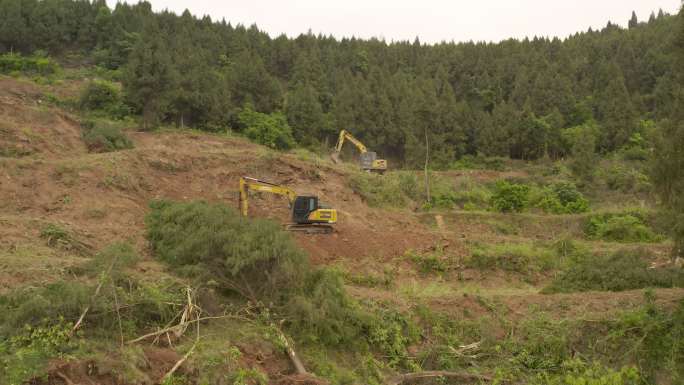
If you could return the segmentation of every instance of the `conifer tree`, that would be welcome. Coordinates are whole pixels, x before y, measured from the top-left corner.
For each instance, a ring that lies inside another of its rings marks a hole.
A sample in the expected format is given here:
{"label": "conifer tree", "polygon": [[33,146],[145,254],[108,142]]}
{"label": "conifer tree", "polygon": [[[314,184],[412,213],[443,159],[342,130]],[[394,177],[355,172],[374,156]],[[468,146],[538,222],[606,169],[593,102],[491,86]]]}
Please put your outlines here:
{"label": "conifer tree", "polygon": [[132,105],[141,110],[143,122],[143,129],[147,130],[156,126],[168,111],[168,106],[172,98],[172,92],[176,86],[178,77],[170,56],[168,47],[162,36],[160,29],[154,22],[150,21],[146,26],[145,30],[131,52],[125,70],[124,84],[128,98]]}
{"label": "conifer tree", "polygon": [[637,27],[638,25],[638,19],[636,14],[634,10],[628,23],[628,27],[631,29]]}

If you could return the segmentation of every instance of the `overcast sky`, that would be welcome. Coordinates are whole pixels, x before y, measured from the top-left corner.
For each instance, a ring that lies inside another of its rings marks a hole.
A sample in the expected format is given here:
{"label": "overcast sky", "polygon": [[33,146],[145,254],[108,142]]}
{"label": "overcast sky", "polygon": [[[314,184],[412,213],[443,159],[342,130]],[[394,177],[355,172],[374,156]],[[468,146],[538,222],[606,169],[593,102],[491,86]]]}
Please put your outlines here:
{"label": "overcast sky", "polygon": [[[677,13],[681,0],[429,0],[230,0],[226,1],[206,0],[183,1],[179,0],[150,0],[155,10],[168,9],[180,14],[186,7],[198,17],[207,14],[217,21],[223,18],[235,25],[239,23],[249,26],[254,23],[274,37],[282,33],[292,37],[308,31],[341,37],[383,38],[388,41],[397,40],[413,40],[417,35],[422,42],[459,41],[498,41],[511,37],[555,36],[564,37],[576,32],[605,26],[609,20],[624,26],[634,9],[640,21],[647,20],[651,12],[660,8],[669,13]],[[111,6],[116,0],[109,0]]]}

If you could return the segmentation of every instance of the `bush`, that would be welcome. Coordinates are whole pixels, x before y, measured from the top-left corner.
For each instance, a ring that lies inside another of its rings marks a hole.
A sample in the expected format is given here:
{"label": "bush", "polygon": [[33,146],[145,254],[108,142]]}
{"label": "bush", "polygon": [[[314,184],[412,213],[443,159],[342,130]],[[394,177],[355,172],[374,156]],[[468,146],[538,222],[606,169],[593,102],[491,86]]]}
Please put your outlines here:
{"label": "bush", "polygon": [[124,103],[119,89],[113,82],[96,80],[89,83],[82,92],[79,99],[79,109],[87,111],[97,111],[105,113],[106,115],[115,119],[121,119],[130,114],[130,110]]}
{"label": "bush", "polygon": [[305,274],[309,269],[305,255],[295,244],[288,234],[281,230],[280,226],[272,221],[257,219],[244,219],[236,210],[221,204],[211,204],[204,202],[179,203],[163,201],[156,201],[151,204],[151,212],[146,216],[147,236],[156,257],[175,267],[199,266],[204,268],[227,287],[253,300],[267,298],[278,299],[286,290],[297,288],[298,283],[303,282]]}
{"label": "bush", "polygon": [[238,115],[239,124],[244,128],[244,133],[250,140],[274,149],[285,150],[292,148],[296,145],[293,135],[291,127],[289,126],[285,115],[278,112],[270,114],[265,114],[254,111],[249,107],[245,107]]}
{"label": "bush", "polygon": [[569,182],[558,182],[547,188],[542,189],[541,195],[535,205],[546,212],[557,214],[567,214],[582,213],[588,211],[589,207],[588,201],[584,197],[581,192],[579,192],[574,184]]}
{"label": "bush", "polygon": [[110,152],[119,150],[130,149],[134,147],[133,143],[122,131],[119,127],[110,123],[104,122],[85,121],[81,123],[82,131],[82,137],[87,147],[90,152]]}
{"label": "bush", "polygon": [[55,62],[48,58],[39,56],[35,56],[25,57],[15,53],[10,53],[6,54],[0,55],[0,73],[9,74],[16,72],[28,74],[34,74],[44,76],[50,75],[55,73],[59,70],[59,66]]}
{"label": "bush", "polygon": [[635,192],[646,192],[650,191],[652,187],[648,176],[634,168],[629,168],[620,164],[616,164],[601,172],[601,175],[605,181],[607,187],[611,190],[619,191],[624,193]]}
{"label": "bush", "polygon": [[662,237],[655,234],[643,221],[643,219],[635,214],[612,214],[601,214],[590,217],[585,227],[585,234],[591,238],[617,242],[658,242],[662,240]]}
{"label": "bush", "polygon": [[635,385],[640,385],[644,383],[638,371],[635,367],[623,367],[620,371],[616,371],[597,362],[592,364],[588,364],[578,359],[572,359],[574,360],[564,361],[561,366],[561,373],[546,372],[539,374],[536,378],[528,383],[532,385]]}
{"label": "bush", "polygon": [[557,259],[554,252],[546,248],[539,247],[529,244],[498,244],[475,248],[470,257],[466,262],[466,267],[488,270],[500,269],[524,274],[540,272],[550,270],[556,265]]}
{"label": "bush", "polygon": [[503,212],[522,212],[528,204],[528,197],[530,189],[527,185],[511,183],[507,181],[501,180],[496,183],[493,194],[489,203],[498,211]]}
{"label": "bush", "polygon": [[652,287],[684,287],[684,271],[676,268],[663,268],[651,269],[644,257],[650,257],[650,253],[643,249],[618,251],[609,256],[595,256],[587,254],[573,256],[568,267],[562,271],[543,292],[550,293],[588,291],[592,290],[611,291],[619,291]]}

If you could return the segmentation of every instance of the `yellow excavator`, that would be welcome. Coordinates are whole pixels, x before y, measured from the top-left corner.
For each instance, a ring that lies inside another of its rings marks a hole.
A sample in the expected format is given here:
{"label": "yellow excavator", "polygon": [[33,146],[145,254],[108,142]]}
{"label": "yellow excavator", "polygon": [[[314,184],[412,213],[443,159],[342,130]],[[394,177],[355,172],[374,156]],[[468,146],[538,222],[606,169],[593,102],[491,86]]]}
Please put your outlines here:
{"label": "yellow excavator", "polygon": [[325,234],[330,233],[334,230],[331,225],[337,223],[337,210],[329,207],[320,202],[317,196],[301,196],[291,189],[280,185],[253,178],[245,177],[241,177],[239,183],[240,199],[240,209],[242,216],[248,216],[248,203],[249,191],[254,191],[271,193],[286,196],[292,211],[292,223],[286,225],[287,231],[300,231],[312,234]]}
{"label": "yellow excavator", "polygon": [[383,173],[387,170],[387,162],[383,159],[377,159],[377,155],[376,152],[368,151],[367,147],[350,133],[344,129],[340,131],[338,140],[334,151],[331,155],[332,160],[336,163],[341,163],[339,156],[346,139],[356,146],[360,153],[361,167],[364,171]]}

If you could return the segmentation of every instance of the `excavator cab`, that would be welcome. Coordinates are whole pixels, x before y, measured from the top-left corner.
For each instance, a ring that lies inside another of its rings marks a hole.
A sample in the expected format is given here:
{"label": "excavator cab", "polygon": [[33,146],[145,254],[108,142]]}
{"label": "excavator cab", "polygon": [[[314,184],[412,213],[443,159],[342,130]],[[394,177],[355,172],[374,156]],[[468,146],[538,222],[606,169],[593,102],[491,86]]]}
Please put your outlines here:
{"label": "excavator cab", "polygon": [[292,207],[292,222],[299,224],[335,223],[336,223],[336,210],[330,208],[324,205],[319,203],[318,197],[314,196],[297,196],[294,201]]}

